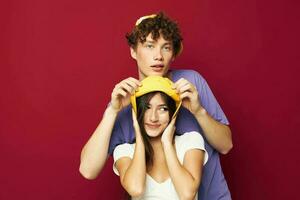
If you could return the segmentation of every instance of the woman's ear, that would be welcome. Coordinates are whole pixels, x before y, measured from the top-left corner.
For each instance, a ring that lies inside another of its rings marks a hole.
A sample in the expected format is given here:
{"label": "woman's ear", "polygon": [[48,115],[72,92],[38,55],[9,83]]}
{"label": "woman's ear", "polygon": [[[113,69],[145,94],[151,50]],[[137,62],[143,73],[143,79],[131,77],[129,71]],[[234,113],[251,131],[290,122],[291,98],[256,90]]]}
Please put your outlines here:
{"label": "woman's ear", "polygon": [[131,57],[136,60],[137,55],[136,54],[136,50],[132,47],[130,47],[130,49]]}

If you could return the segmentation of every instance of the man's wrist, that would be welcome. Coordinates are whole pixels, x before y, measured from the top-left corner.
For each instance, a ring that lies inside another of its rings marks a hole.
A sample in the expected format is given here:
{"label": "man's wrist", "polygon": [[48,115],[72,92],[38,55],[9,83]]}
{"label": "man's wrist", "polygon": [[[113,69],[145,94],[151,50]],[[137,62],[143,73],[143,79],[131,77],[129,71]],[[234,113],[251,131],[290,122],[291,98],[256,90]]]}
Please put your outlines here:
{"label": "man's wrist", "polygon": [[200,108],[195,111],[194,115],[199,117],[203,117],[207,115],[207,112],[204,107],[201,106]]}
{"label": "man's wrist", "polygon": [[118,115],[119,111],[115,109],[110,105],[106,108],[106,109],[104,114],[109,116],[114,117]]}

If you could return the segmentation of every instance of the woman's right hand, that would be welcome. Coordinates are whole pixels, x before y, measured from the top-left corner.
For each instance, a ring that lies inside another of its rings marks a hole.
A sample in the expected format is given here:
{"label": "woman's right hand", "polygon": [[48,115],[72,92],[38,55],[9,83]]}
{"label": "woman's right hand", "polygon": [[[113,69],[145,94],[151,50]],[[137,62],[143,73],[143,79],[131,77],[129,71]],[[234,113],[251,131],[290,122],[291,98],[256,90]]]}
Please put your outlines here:
{"label": "woman's right hand", "polygon": [[136,137],[137,138],[141,138],[141,134],[140,127],[137,120],[137,117],[134,110],[132,108],[132,115],[133,125]]}
{"label": "woman's right hand", "polygon": [[139,80],[138,80],[134,78],[130,77],[128,78],[123,80],[117,84],[115,86],[111,95],[111,103],[110,105],[113,110],[117,113],[125,107],[130,104],[130,97],[141,84]]}

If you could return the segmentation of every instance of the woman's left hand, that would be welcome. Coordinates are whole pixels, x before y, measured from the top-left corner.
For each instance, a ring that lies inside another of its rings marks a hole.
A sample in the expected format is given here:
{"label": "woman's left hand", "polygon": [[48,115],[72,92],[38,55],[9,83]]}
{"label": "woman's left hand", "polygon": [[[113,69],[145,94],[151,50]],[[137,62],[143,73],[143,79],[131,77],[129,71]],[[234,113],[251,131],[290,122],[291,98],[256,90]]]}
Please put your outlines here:
{"label": "woman's left hand", "polygon": [[176,117],[174,117],[164,131],[162,135],[161,140],[163,144],[172,144],[173,142],[173,138],[175,131],[176,126],[175,128]]}

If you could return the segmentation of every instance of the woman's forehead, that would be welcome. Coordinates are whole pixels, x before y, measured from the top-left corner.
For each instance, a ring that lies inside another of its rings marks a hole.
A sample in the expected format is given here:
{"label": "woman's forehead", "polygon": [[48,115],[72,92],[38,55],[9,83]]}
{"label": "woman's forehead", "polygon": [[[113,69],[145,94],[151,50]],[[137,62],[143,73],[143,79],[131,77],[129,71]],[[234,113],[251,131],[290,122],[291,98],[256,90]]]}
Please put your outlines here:
{"label": "woman's forehead", "polygon": [[165,105],[165,101],[160,92],[156,92],[152,98],[150,99],[149,104],[161,105]]}

